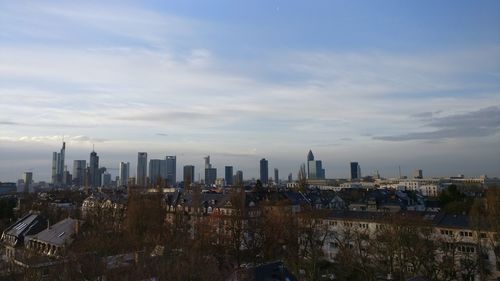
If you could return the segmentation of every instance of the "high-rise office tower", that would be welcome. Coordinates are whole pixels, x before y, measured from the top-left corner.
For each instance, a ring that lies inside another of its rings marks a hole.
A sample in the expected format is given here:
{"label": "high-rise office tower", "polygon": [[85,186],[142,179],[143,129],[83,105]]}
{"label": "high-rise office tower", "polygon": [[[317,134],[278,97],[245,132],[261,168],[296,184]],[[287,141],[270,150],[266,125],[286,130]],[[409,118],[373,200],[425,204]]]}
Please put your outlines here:
{"label": "high-rise office tower", "polygon": [[176,182],[176,156],[166,156],[166,175],[167,185],[170,186],[175,186]]}
{"label": "high-rise office tower", "polygon": [[351,162],[350,165],[351,176],[351,180],[357,180],[361,179],[361,175],[360,164],[359,166],[358,162]]}
{"label": "high-rise office tower", "polygon": [[309,163],[310,161],[314,161],[314,155],[312,151],[313,150],[309,150],[307,157],[307,174],[309,178],[310,171],[309,167]]}
{"label": "high-rise office tower", "polygon": [[423,174],[421,169],[415,169],[412,174],[413,178],[416,179],[421,179],[423,178]]}
{"label": "high-rise office tower", "polygon": [[74,160],[73,163],[73,182],[75,186],[80,187],[84,186],[85,184],[85,176],[86,160]]}
{"label": "high-rise office tower", "polygon": [[212,167],[210,161],[210,156],[209,155],[205,157],[204,156],[205,164],[205,169],[211,168]]}
{"label": "high-rise office tower", "polygon": [[136,177],[136,185],[142,187],[146,187],[147,185],[147,153],[145,152],[138,152],[137,170]]}
{"label": "high-rise office tower", "polygon": [[275,185],[278,185],[279,183],[279,171],[276,167],[274,170],[274,181]]}
{"label": "high-rise office tower", "polygon": [[293,180],[293,174],[291,173],[289,173],[288,178],[288,182],[292,182]]}
{"label": "high-rise office tower", "polygon": [[152,186],[155,187],[159,185],[162,187],[166,186],[165,185],[165,181],[167,177],[167,164],[166,160],[156,159],[151,159],[149,162],[149,180]]}
{"label": "high-rise office tower", "polygon": [[232,186],[233,184],[233,166],[225,166],[225,185],[228,186]]}
{"label": "high-rise office tower", "polygon": [[103,172],[101,176],[102,178],[101,180],[102,186],[106,187],[110,187],[111,183],[111,174],[108,172]]}
{"label": "high-rise office tower", "polygon": [[205,185],[207,186],[211,186],[215,184],[217,177],[217,169],[215,168],[208,168],[206,169],[205,170]]}
{"label": "high-rise office tower", "polygon": [[212,164],[210,162],[210,156],[208,155],[209,156],[204,157],[205,163],[205,185],[208,186],[214,185],[217,177],[217,172],[216,168],[212,168]]}
{"label": "high-rise office tower", "polygon": [[93,188],[99,187],[101,184],[101,173],[99,169],[99,157],[98,157],[96,152],[92,151],[90,155],[89,169],[90,177],[90,186]]}
{"label": "high-rise office tower", "polygon": [[120,162],[119,169],[119,179],[118,186],[128,186],[128,180],[130,176],[130,163],[128,162]]}
{"label": "high-rise office tower", "polygon": [[55,152],[53,152],[52,163],[52,185],[53,183],[56,187],[60,187],[63,186],[64,177],[65,159],[65,142],[63,142],[63,145],[59,153]]}
{"label": "high-rise office tower", "polygon": [[263,185],[267,185],[268,183],[268,160],[267,160],[264,158],[263,157],[260,161],[260,180]]}
{"label": "high-rise office tower", "polygon": [[194,183],[195,167],[192,165],[187,165],[183,167],[183,174],[184,188],[189,188],[192,183]]}
{"label": "high-rise office tower", "polygon": [[320,160],[314,160],[314,156],[311,150],[310,150],[307,157],[307,175],[308,179],[313,180],[320,180],[325,179],[325,170],[322,166],[322,161]]}
{"label": "high-rise office tower", "polygon": [[238,186],[243,186],[243,172],[240,170],[238,170],[235,175],[235,185]]}
{"label": "high-rise office tower", "polygon": [[30,191],[31,186],[33,181],[33,173],[31,172],[25,172],[23,173],[24,187],[24,193],[29,193]]}

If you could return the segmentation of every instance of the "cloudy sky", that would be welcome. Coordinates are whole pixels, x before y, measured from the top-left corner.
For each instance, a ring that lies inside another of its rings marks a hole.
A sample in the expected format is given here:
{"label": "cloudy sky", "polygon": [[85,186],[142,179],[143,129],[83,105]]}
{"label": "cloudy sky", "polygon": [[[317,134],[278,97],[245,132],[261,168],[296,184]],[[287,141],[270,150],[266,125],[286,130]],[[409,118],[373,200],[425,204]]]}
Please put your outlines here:
{"label": "cloudy sky", "polygon": [[225,164],[244,171],[245,178],[257,177],[259,158],[268,158],[270,169],[279,167],[281,179],[297,171],[310,149],[322,160],[328,177],[348,177],[348,161],[359,161],[364,175],[377,170],[385,177],[396,176],[399,164],[406,175],[416,168],[422,168],[425,176],[446,176],[458,174],[500,176],[500,1],[280,1],[276,0],[234,1],[0,1],[0,181],[15,181],[25,171],[33,171],[35,180],[50,180],[51,151],[60,149],[63,136],[67,143],[66,161],[70,170],[74,159],[88,159],[93,143],[104,167],[116,168],[119,161],[131,161],[134,176],[137,151],[147,151],[150,158],[162,158],[166,155],[178,155],[178,178],[184,164],[194,164],[201,171],[204,155],[209,154],[220,175]]}

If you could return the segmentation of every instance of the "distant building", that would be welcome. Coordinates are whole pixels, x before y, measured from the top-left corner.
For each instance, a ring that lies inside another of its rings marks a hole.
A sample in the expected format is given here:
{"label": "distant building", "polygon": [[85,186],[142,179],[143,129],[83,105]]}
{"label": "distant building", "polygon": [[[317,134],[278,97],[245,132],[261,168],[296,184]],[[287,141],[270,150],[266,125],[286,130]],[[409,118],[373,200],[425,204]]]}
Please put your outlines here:
{"label": "distant building", "polygon": [[119,179],[118,186],[128,186],[128,180],[130,176],[130,163],[128,162],[120,162],[119,169]]}
{"label": "distant building", "polygon": [[238,170],[235,175],[234,185],[235,184],[237,186],[243,186],[243,172],[240,170]]}
{"label": "distant building", "polygon": [[260,161],[260,180],[263,185],[267,185],[268,183],[269,176],[268,173],[268,160],[267,160],[264,158],[263,157]]}
{"label": "distant building", "polygon": [[320,180],[325,179],[325,171],[322,166],[322,161],[320,160],[313,160],[315,159],[313,154],[311,150],[310,150],[307,157],[307,174],[308,172],[307,178],[311,180]]}
{"label": "distant building", "polygon": [[90,176],[90,185],[93,189],[94,188],[101,186],[101,174],[99,170],[99,157],[98,157],[96,152],[92,151],[90,155],[90,164],[89,168]]}
{"label": "distant building", "polygon": [[351,162],[350,165],[351,176],[351,180],[357,180],[361,179],[361,175],[360,164],[359,166],[358,162]]}
{"label": "distant building", "polygon": [[217,177],[217,169],[215,168],[208,168],[206,169],[205,170],[205,185],[208,186],[214,185],[216,181]]}
{"label": "distant building", "polygon": [[276,167],[274,170],[274,182],[277,186],[279,183],[279,171]]}
{"label": "distant building", "polygon": [[59,153],[55,152],[53,152],[52,163],[52,184],[57,187],[59,187],[63,186],[64,175],[65,161],[65,142],[63,142],[63,145]]}
{"label": "distant building", "polygon": [[158,185],[165,186],[165,182],[167,178],[167,162],[166,160],[156,159],[151,159],[149,162],[149,179],[152,186],[155,187]]}
{"label": "distant building", "polygon": [[292,182],[293,180],[293,175],[291,172],[288,176],[288,182]]}
{"label": "distant building", "polygon": [[412,177],[415,179],[422,179],[423,177],[423,173],[421,169],[415,169],[412,174]]}
{"label": "distant building", "polygon": [[85,174],[86,164],[86,160],[74,160],[73,163],[73,184],[78,187],[81,187],[85,185]]}
{"label": "distant building", "polygon": [[24,174],[23,172],[24,187],[23,191],[24,193],[28,193],[30,192],[30,188],[33,182],[33,173],[31,172],[25,172]]}
{"label": "distant building", "polygon": [[217,177],[217,172],[216,168],[212,168],[212,164],[210,162],[210,156],[208,155],[209,156],[204,157],[205,163],[205,185],[208,186],[214,185]]}
{"label": "distant building", "polygon": [[166,156],[166,181],[168,186],[175,186],[177,181],[176,178],[176,156]]}
{"label": "distant building", "polygon": [[106,187],[110,187],[111,185],[111,174],[107,172],[103,172],[105,173],[102,173],[102,181],[101,179],[102,186]]}
{"label": "distant building", "polygon": [[138,152],[137,170],[136,177],[136,185],[142,187],[146,187],[147,185],[147,153],[145,152]]}
{"label": "distant building", "polygon": [[17,192],[17,188],[16,183],[10,182],[0,182],[0,195],[13,194],[14,194]]}
{"label": "distant building", "polygon": [[225,166],[225,185],[228,186],[232,186],[234,184],[233,179],[233,166]]}
{"label": "distant building", "polygon": [[194,183],[195,169],[196,168],[192,165],[187,165],[183,167],[183,174],[184,188],[188,188],[190,184]]}

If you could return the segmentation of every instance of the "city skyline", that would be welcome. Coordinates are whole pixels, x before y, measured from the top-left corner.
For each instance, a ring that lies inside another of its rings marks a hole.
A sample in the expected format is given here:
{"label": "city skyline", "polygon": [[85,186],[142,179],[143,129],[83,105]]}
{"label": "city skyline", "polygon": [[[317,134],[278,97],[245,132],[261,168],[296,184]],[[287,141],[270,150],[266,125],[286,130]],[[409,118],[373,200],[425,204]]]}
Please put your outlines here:
{"label": "city skyline", "polygon": [[[398,165],[407,176],[415,169],[423,168],[425,176],[478,175],[500,176],[500,36],[498,32],[500,3],[496,1],[415,1],[382,3],[326,1],[307,3],[296,1],[254,1],[247,3],[218,1],[203,3],[189,1],[165,3],[155,1],[83,2],[48,1],[43,4],[35,1],[4,1],[0,8],[0,181],[16,181],[25,171],[33,172],[33,180],[51,181],[50,154],[60,150],[63,137],[68,146],[64,158],[69,171],[74,160],[87,159],[94,143],[101,166],[117,168],[120,162],[130,162],[131,176],[136,172],[137,151],[146,151],[149,159],[162,159],[166,155],[177,155],[177,167],[195,164],[196,178],[204,173],[202,156],[210,154],[220,177],[228,164],[243,172],[246,178],[259,178],[259,159],[265,158],[285,176],[291,172],[295,176],[309,148],[321,159],[327,178],[350,178],[349,163],[355,160],[362,166],[364,176],[377,169],[383,176],[398,176]],[[176,177],[183,178],[179,167]]]}
{"label": "city skyline", "polygon": [[[90,157],[89,165],[85,166],[86,160],[68,159],[73,165],[65,165],[65,169],[74,182],[87,168],[89,172],[89,185],[100,186],[103,174],[110,174],[112,181],[118,176],[119,182],[123,184],[120,176],[125,168],[127,181],[129,177],[135,179],[135,183],[140,186],[147,185],[143,181],[156,183],[152,176],[152,169],[155,177],[161,176],[170,185],[173,181],[180,182],[170,177],[184,179],[187,167],[192,167],[196,172],[192,175],[195,183],[206,178],[208,168],[213,181],[220,178],[227,181],[228,167],[232,172],[233,166],[246,171],[246,175],[251,174],[243,180],[258,179],[262,181],[262,170],[264,166],[264,173],[268,175],[268,179],[274,179],[275,171],[280,169],[276,167],[269,168],[268,159],[257,159],[255,163],[246,163],[251,166],[241,165],[237,163],[220,163],[211,163],[211,155],[205,155],[193,163],[181,158],[181,170],[177,170],[177,155],[162,156],[161,159],[148,159],[148,152],[138,152],[137,157],[142,161],[140,165],[133,161],[121,161],[117,163],[117,167],[110,165],[101,165],[99,155],[93,147]],[[425,167],[420,166],[411,168],[398,166],[392,167],[396,169],[385,175],[376,167],[365,174],[361,174],[359,162],[347,162],[336,172],[342,176],[326,176],[325,170],[321,160],[316,160],[311,149],[302,159],[302,161],[298,159],[296,171],[292,169],[290,174],[297,176],[301,164],[306,165],[306,176],[311,179],[343,179],[352,180],[353,171],[362,177],[369,176],[388,178],[399,178],[403,177],[414,178],[416,174],[421,175],[423,170],[428,171]],[[459,172],[443,175],[438,175],[429,170],[429,178],[464,176],[470,178],[486,175],[492,179],[498,176],[485,174],[469,175]],[[33,177],[33,169],[28,169],[17,178],[9,181],[15,182],[23,177],[26,172],[30,172],[35,182],[41,181],[53,184],[51,176],[48,180],[41,178],[36,178],[37,174]],[[137,174],[139,170],[147,176],[143,179],[137,181]],[[320,178],[316,177],[316,171],[321,168]],[[66,151],[66,141],[64,141],[62,151]],[[269,175],[269,169],[273,169],[273,175]],[[70,183],[64,183],[63,187],[72,185]],[[217,169],[223,172],[217,176]],[[85,181],[81,179],[77,181],[81,184]],[[92,169],[90,163],[94,163]],[[4,183],[10,180],[3,180]],[[53,172],[48,174],[53,176]],[[52,169],[54,164],[52,160]],[[358,177],[354,179],[362,179]],[[136,171],[135,173],[129,171]]]}

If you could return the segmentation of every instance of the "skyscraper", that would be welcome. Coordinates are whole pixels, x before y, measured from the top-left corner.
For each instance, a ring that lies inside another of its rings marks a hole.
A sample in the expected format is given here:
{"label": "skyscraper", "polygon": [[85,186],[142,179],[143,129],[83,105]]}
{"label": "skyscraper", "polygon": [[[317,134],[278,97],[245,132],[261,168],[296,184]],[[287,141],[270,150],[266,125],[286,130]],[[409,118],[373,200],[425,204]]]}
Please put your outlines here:
{"label": "skyscraper", "polygon": [[142,187],[146,187],[147,185],[147,153],[145,152],[138,152],[137,170],[136,177],[136,185]]}
{"label": "skyscraper", "polygon": [[260,180],[263,185],[267,185],[268,183],[268,160],[267,160],[264,158],[263,157],[260,161]]}
{"label": "skyscraper", "polygon": [[416,179],[421,179],[423,178],[423,174],[421,169],[415,169],[412,174],[413,178]]}
{"label": "skyscraper", "polygon": [[90,155],[89,169],[90,175],[90,186],[93,188],[99,187],[101,184],[101,174],[99,168],[99,157],[98,157],[96,152],[92,151]]}
{"label": "skyscraper", "polygon": [[184,188],[189,188],[190,184],[194,183],[195,167],[192,165],[187,165],[183,167],[183,174]]}
{"label": "skyscraper", "polygon": [[214,185],[216,181],[217,177],[217,169],[215,168],[208,168],[206,169],[205,170],[205,185],[208,186]]}
{"label": "skyscraper", "polygon": [[101,180],[102,186],[106,187],[110,187],[111,183],[111,174],[108,172],[103,172],[101,175],[102,179]]}
{"label": "skyscraper", "polygon": [[351,176],[351,180],[359,180],[361,178],[361,174],[360,165],[359,166],[358,162],[351,162],[350,165]]}
{"label": "skyscraper", "polygon": [[238,186],[243,186],[243,172],[240,170],[238,170],[235,175],[235,185]]}
{"label": "skyscraper", "polygon": [[274,170],[274,181],[275,185],[278,185],[279,183],[279,171],[276,167]]}
{"label": "skyscraper", "polygon": [[166,156],[166,175],[167,185],[170,186],[175,186],[176,182],[176,156]]}
{"label": "skyscraper", "polygon": [[212,166],[210,162],[210,157],[209,155],[205,157],[204,156],[205,164],[205,185],[208,186],[214,185],[217,177],[217,172],[216,168],[212,168]]}
{"label": "skyscraper", "polygon": [[24,188],[24,193],[28,193],[30,192],[30,188],[32,184],[33,180],[33,173],[31,172],[25,172],[24,174],[23,172]]}
{"label": "skyscraper", "polygon": [[65,162],[65,142],[63,142],[63,145],[59,153],[55,152],[53,152],[52,163],[52,184],[54,184],[54,186],[59,187],[63,186]]}
{"label": "skyscraper", "polygon": [[307,157],[307,175],[308,179],[313,180],[318,180],[325,179],[325,169],[323,169],[321,160],[314,160],[314,156],[311,150],[310,150]]}
{"label": "skyscraper", "polygon": [[119,169],[119,179],[118,186],[128,186],[128,180],[130,176],[130,163],[128,162],[120,162]]}
{"label": "skyscraper", "polygon": [[166,160],[156,159],[151,159],[149,162],[149,180],[152,186],[155,187],[158,185],[165,186],[165,182],[167,178],[167,162]]}
{"label": "skyscraper", "polygon": [[228,186],[232,186],[233,184],[233,166],[225,166],[225,185]]}
{"label": "skyscraper", "polygon": [[80,187],[84,186],[85,184],[85,174],[86,164],[86,160],[74,160],[73,163],[73,182],[75,186]]}
{"label": "skyscraper", "polygon": [[312,151],[313,150],[309,150],[307,157],[307,174],[309,178],[310,171],[309,167],[309,163],[310,161],[314,161],[314,155]]}

